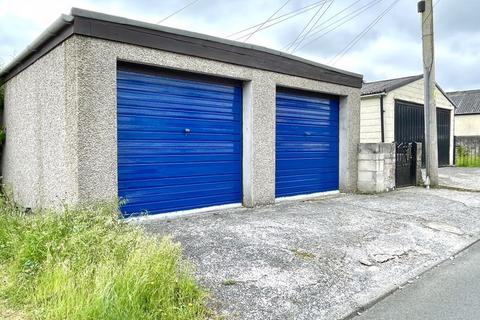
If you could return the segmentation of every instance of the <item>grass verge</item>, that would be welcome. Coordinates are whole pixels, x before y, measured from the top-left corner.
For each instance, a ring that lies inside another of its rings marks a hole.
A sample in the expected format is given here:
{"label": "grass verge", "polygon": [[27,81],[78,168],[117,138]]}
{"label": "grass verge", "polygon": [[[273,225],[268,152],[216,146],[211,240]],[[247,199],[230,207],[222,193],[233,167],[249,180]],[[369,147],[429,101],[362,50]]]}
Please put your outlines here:
{"label": "grass verge", "polygon": [[167,237],[161,240],[146,235],[140,228],[126,224],[119,219],[115,206],[92,206],[81,209],[68,209],[64,212],[43,211],[32,214],[24,214],[6,197],[0,195],[0,302],[0,312],[16,312],[23,319],[172,319],[204,319],[213,316],[205,306],[206,295],[192,279],[188,265],[181,259],[181,248]]}

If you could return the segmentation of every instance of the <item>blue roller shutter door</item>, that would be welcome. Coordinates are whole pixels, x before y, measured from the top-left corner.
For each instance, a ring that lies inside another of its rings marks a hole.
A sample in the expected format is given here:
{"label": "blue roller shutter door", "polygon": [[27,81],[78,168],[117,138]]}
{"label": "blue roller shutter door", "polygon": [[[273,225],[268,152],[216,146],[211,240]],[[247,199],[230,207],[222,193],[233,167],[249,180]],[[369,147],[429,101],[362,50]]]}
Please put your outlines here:
{"label": "blue roller shutter door", "polygon": [[118,196],[128,202],[120,208],[126,216],[140,212],[161,213],[241,202],[242,142],[242,84],[237,83],[170,74],[158,74],[119,69],[117,76],[117,97],[118,185]]}
{"label": "blue roller shutter door", "polygon": [[278,89],[276,99],[276,197],[280,197],[309,194],[313,193],[338,190],[339,184],[339,137],[338,133],[339,113],[339,101],[337,97],[319,95],[296,90]]}

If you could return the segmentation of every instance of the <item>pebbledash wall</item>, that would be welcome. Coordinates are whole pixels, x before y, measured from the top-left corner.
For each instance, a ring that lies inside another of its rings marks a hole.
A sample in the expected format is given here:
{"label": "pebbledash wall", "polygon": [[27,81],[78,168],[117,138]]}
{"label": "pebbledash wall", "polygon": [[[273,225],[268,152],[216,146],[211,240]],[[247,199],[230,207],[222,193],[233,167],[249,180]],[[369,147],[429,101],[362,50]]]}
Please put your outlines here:
{"label": "pebbledash wall", "polygon": [[[358,160],[357,153],[360,136],[360,89],[356,87],[325,82],[186,55],[108,40],[73,34],[6,82],[4,123],[7,133],[3,162],[4,183],[11,187],[16,201],[23,206],[32,208],[56,206],[101,200],[114,200],[117,196],[117,120],[116,84],[117,62],[123,61],[241,80],[244,84],[243,95],[243,205],[250,207],[275,202],[275,94],[277,86],[293,88],[331,94],[340,96],[339,151],[339,174],[340,192],[355,192],[357,188]],[[360,84],[362,76],[356,75]]]}

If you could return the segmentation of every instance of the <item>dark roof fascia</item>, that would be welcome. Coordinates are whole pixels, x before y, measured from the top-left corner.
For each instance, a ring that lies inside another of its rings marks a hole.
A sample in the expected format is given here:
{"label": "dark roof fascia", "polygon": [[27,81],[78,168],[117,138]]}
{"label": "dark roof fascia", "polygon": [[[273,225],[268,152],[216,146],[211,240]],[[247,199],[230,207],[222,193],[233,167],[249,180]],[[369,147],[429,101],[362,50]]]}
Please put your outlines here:
{"label": "dark roof fascia", "polygon": [[72,8],[73,24],[70,30],[57,35],[54,40],[46,39],[40,46],[47,50],[34,50],[30,58],[17,61],[15,66],[9,66],[0,72],[0,77],[8,80],[17,74],[73,34],[119,42],[218,61],[243,66],[315,80],[357,88],[361,88],[363,76],[358,74],[345,71],[277,51],[262,47],[166,27],[80,9]]}
{"label": "dark roof fascia", "polygon": [[459,113],[457,114],[456,112],[455,116],[459,116],[470,115],[470,116],[473,115],[479,115],[480,117],[480,112],[471,112],[467,113]]}

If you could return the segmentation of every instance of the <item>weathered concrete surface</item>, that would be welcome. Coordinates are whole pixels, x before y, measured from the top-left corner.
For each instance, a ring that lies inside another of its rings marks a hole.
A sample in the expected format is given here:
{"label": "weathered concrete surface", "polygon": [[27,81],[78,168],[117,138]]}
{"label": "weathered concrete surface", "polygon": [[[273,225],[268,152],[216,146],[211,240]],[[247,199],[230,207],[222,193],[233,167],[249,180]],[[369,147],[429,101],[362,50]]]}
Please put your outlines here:
{"label": "weathered concrete surface", "polygon": [[474,168],[452,167],[446,167],[442,168],[439,168],[439,185],[443,186],[468,190],[480,191],[480,168]]}
{"label": "weathered concrete surface", "polygon": [[212,292],[213,305],[220,313],[234,319],[336,319],[341,318],[374,299],[380,296],[472,243],[480,235],[480,198],[477,193],[462,192],[442,189],[430,190],[411,188],[386,194],[372,195],[342,195],[334,198],[312,201],[286,203],[255,209],[237,209],[170,220],[152,220],[143,222],[146,229],[160,236],[170,234],[184,246],[185,256],[191,260],[200,283]]}
{"label": "weathered concrete surface", "polygon": [[453,259],[431,270],[422,276],[420,280],[416,281],[382,301],[360,316],[356,320],[366,319],[371,320],[401,320],[405,319],[414,320],[478,319],[480,312],[480,291],[478,287],[480,280],[480,242]]}

